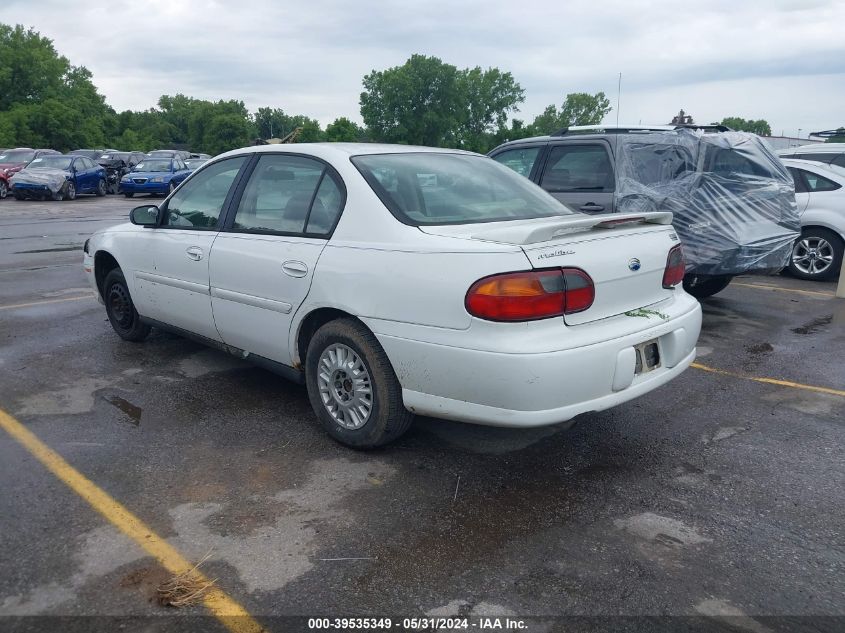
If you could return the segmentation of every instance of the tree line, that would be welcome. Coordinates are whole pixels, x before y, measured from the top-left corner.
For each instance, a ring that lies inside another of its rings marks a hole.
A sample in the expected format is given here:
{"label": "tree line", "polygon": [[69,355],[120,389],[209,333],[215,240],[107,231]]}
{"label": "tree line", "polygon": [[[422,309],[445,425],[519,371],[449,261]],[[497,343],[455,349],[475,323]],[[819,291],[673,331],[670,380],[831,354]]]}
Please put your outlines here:
{"label": "tree line", "polygon": [[[524,90],[510,73],[496,68],[458,68],[435,57],[414,54],[402,65],[365,74],[359,101],[364,127],[343,116],[323,128],[317,120],[302,114],[290,114],[277,107],[262,107],[251,113],[240,100],[209,101],[179,94],[161,96],[155,108],[116,112],[98,91],[87,68],[74,65],[56,51],[52,41],[34,30],[0,23],[0,147],[49,147],[64,151],[80,148],[101,147],[146,151],[162,147],[183,147],[212,154],[251,144],[257,139],[283,137],[298,128],[297,142],[340,141],[370,141],[450,147],[485,152],[504,141],[544,134],[573,125],[598,124],[612,109],[605,93],[569,93],[560,105],[551,104],[529,123],[513,116],[525,99]],[[730,117],[722,122],[736,129],[770,133],[767,123]]]}

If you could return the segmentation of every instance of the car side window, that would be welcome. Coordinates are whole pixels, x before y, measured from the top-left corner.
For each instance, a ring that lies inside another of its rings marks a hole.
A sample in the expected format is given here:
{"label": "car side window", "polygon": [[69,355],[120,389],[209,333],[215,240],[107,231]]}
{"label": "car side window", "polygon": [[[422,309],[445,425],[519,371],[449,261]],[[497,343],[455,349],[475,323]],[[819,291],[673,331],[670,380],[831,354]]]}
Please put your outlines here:
{"label": "car side window", "polygon": [[162,215],[162,225],[166,227],[209,230],[217,228],[221,211],[231,188],[240,170],[248,157],[238,156],[217,162],[180,187],[176,193],[169,199]]}
{"label": "car side window", "polygon": [[788,170],[793,179],[796,193],[803,193],[807,192],[807,188],[803,178],[801,174],[801,170],[791,167],[787,167]]}
{"label": "car side window", "polygon": [[[320,209],[318,213],[321,217],[319,222],[323,223],[322,201],[317,204],[315,195],[326,167],[318,161],[309,158],[284,155],[264,154],[259,159],[244,192],[234,219],[233,230],[240,231],[300,234],[304,232],[312,207]],[[318,222],[315,216],[315,227]]]}
{"label": "car side window", "polygon": [[529,177],[535,164],[541,148],[541,146],[535,147],[528,147],[506,150],[492,157],[496,161],[508,167],[523,176]]}
{"label": "car side window", "polygon": [[546,190],[552,192],[611,192],[615,190],[615,179],[614,172],[606,149],[601,144],[577,145],[558,145],[551,149],[540,184]]}
{"label": "car side window", "polygon": [[829,179],[815,173],[805,170],[800,170],[804,179],[808,191],[813,192],[817,192],[832,191],[841,188],[841,185]]}
{"label": "car side window", "polygon": [[312,205],[305,233],[317,235],[328,235],[334,226],[341,211],[343,203],[343,193],[332,175],[325,171]]}

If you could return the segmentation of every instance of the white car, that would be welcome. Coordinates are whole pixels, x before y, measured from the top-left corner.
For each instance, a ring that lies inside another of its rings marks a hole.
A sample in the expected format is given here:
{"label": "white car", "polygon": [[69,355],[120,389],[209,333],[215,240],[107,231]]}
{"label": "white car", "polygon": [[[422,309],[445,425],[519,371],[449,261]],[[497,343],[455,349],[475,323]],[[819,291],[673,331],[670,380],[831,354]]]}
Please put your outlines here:
{"label": "white car", "polygon": [[845,248],[845,169],[815,161],[781,158],[782,162],[787,166],[795,181],[796,200],[801,218],[801,235],[794,246],[789,268],[792,274],[803,279],[820,280],[831,279],[839,273]]}
{"label": "white car", "polygon": [[693,362],[701,323],[700,304],[680,288],[685,264],[669,213],[586,215],[572,212],[536,185],[489,158],[467,152],[375,144],[302,144],[243,148],[214,158],[193,174],[160,205],[132,209],[131,222],[95,233],[85,245],[84,268],[117,334],[129,341],[143,340],[153,325],[189,335],[305,383],[316,415],[333,438],[353,447],[371,447],[391,441],[406,431],[414,414],[499,426],[528,427],[563,422],[585,412],[603,410],[649,392],[677,376]]}

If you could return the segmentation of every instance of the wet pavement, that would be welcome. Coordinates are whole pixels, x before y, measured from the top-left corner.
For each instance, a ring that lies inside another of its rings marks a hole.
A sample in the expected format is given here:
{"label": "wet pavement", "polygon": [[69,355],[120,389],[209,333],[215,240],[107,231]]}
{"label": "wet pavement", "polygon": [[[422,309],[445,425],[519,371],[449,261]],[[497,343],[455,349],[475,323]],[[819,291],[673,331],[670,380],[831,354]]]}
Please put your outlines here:
{"label": "wet pavement", "polygon": [[[582,416],[571,429],[505,430],[420,418],[396,445],[362,454],[337,445],[318,428],[303,387],[174,335],[156,332],[143,344],[124,343],[112,333],[103,308],[89,294],[81,268],[81,244],[94,229],[122,221],[137,201],[111,197],[58,203],[0,201],[0,406],[192,561],[209,556],[202,570],[270,630],[286,630],[284,622],[269,616],[351,616],[494,615],[538,616],[534,631],[566,628],[566,616],[730,616],[731,630],[787,630],[796,623],[782,616],[841,616],[813,621],[814,630],[842,630],[845,621],[845,396],[804,389],[800,385],[845,390],[845,301],[833,299],[834,285],[777,277],[744,277],[705,303],[698,363],[733,375],[691,369],[669,385],[610,411]],[[22,446],[0,430],[0,615],[83,616],[165,615],[169,625],[181,614],[202,614],[203,608],[169,609],[155,603],[155,587],[168,576],[158,564],[35,460]],[[737,376],[782,379],[800,386],[765,384]],[[145,619],[142,630],[161,630]]]}

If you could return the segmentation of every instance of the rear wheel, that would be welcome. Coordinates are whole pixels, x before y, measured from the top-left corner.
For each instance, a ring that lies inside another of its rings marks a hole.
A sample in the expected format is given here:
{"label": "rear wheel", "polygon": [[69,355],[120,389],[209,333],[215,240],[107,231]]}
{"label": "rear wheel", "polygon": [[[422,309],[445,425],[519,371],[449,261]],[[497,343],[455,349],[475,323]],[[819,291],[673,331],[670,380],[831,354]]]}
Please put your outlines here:
{"label": "rear wheel", "polygon": [[116,268],[108,273],[103,284],[103,295],[109,320],[116,333],[124,340],[136,342],[144,340],[150,332],[151,328],[142,322],[132,300],[122,271]]}
{"label": "rear wheel", "polygon": [[683,287],[686,292],[698,299],[706,298],[714,295],[725,289],[731,282],[733,276],[709,276],[689,274],[684,277],[683,283]]}
{"label": "rear wheel", "polygon": [[802,231],[801,237],[795,242],[788,268],[793,275],[801,279],[812,280],[826,280],[835,277],[840,269],[845,248],[842,239],[832,231],[821,228],[812,228]]}
{"label": "rear wheel", "polygon": [[306,382],[310,402],[324,429],[336,440],[350,447],[363,449],[376,447],[391,442],[408,430],[414,417],[405,409],[402,399],[401,386],[383,349],[373,334],[357,321],[351,318],[331,321],[320,328],[309,342],[306,358]]}
{"label": "rear wheel", "polygon": [[6,180],[0,180],[0,199],[3,199],[7,197],[8,193],[8,187],[5,181]]}
{"label": "rear wheel", "polygon": [[25,199],[25,197],[22,193],[13,190],[13,194],[15,199],[21,201]]}

